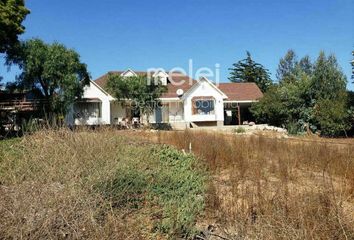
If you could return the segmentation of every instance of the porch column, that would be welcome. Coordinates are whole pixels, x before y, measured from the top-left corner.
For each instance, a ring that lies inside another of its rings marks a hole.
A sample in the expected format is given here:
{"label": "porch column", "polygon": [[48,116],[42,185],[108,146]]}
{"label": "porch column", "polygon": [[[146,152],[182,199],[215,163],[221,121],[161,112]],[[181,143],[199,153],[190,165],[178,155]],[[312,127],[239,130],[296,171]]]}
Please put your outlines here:
{"label": "porch column", "polygon": [[239,103],[237,103],[238,115],[238,125],[241,125],[241,118],[240,107]]}
{"label": "porch column", "polygon": [[110,124],[111,122],[111,111],[110,102],[109,100],[106,100],[102,101],[102,107],[101,111],[102,117],[101,115],[102,119],[102,123],[105,124]]}

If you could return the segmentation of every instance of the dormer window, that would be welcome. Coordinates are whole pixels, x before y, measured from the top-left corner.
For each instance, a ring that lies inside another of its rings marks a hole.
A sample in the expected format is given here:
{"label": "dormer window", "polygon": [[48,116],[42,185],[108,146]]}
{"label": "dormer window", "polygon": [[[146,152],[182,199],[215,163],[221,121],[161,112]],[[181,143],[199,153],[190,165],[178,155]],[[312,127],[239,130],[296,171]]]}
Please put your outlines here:
{"label": "dormer window", "polygon": [[129,69],[128,69],[120,75],[123,77],[136,77],[137,75],[133,70]]}
{"label": "dormer window", "polygon": [[157,84],[157,81],[160,81],[162,85],[167,85],[168,79],[168,75],[165,71],[161,70],[156,71],[153,75],[153,77],[155,80]]}

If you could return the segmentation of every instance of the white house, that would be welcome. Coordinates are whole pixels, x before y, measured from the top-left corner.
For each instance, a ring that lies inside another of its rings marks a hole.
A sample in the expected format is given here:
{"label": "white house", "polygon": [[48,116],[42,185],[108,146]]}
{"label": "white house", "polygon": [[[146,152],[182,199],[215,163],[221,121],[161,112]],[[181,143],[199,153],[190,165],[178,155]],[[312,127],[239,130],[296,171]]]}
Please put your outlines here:
{"label": "white house", "polygon": [[[110,72],[102,76],[85,87],[83,96],[81,100],[74,103],[66,118],[68,124],[73,125],[113,125],[131,122],[132,118],[136,117],[150,123],[165,123],[170,125],[175,128],[184,128],[192,126],[218,126],[234,124],[240,124],[245,121],[249,121],[253,120],[251,115],[248,110],[249,106],[263,96],[263,94],[255,83],[221,83],[216,85],[204,77],[195,80],[179,72],[175,72],[168,74],[163,71],[159,71],[152,73],[133,71],[129,69],[126,71],[118,71]],[[156,107],[149,119],[145,116],[140,116],[140,112],[135,109],[131,104],[118,100],[108,93],[105,89],[108,78],[108,74],[117,74],[126,78],[129,82],[129,77],[148,74],[154,78],[158,78],[162,83],[167,86],[167,90],[160,98],[161,105]]]}

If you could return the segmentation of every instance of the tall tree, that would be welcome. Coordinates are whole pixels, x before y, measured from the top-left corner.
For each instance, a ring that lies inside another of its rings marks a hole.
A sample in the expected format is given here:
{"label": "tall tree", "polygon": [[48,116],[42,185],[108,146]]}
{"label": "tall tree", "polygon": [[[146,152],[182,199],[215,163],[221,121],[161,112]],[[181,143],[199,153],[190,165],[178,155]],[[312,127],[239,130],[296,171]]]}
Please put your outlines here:
{"label": "tall tree", "polygon": [[271,82],[269,71],[264,66],[260,64],[255,62],[252,58],[250,52],[247,51],[247,56],[245,59],[241,60],[236,63],[234,63],[232,68],[229,68],[230,72],[230,75],[229,80],[232,82],[253,82],[257,84],[260,89],[264,92],[266,92],[268,88],[272,85],[272,80]]}
{"label": "tall tree", "polygon": [[68,49],[63,45],[58,43],[48,44],[39,39],[32,39],[23,43],[21,57],[18,63],[23,72],[18,78],[18,83],[28,88],[36,88],[40,90],[48,104],[46,109],[49,114],[56,113],[65,113],[69,105],[82,94],[84,85],[89,84],[89,76],[86,65],[80,61],[80,55],[73,50]]}
{"label": "tall tree", "polygon": [[334,55],[329,55],[327,58],[323,51],[321,51],[315,63],[314,67],[312,83],[312,89],[314,90],[315,98],[317,99],[324,98],[322,99],[338,100],[342,93],[346,92],[346,88],[347,80],[344,74],[340,68]]}
{"label": "tall tree", "polygon": [[108,78],[107,87],[107,91],[111,93],[119,100],[123,100],[128,101],[139,111],[147,116],[147,120],[153,112],[156,107],[159,107],[160,103],[159,98],[162,93],[166,91],[166,86],[162,85],[160,81],[155,81],[152,84],[150,80],[147,76],[135,76],[127,78],[122,77],[119,75],[110,74]]}
{"label": "tall tree", "polygon": [[[0,0],[0,54],[5,54],[14,57],[17,53],[20,44],[18,39],[18,35],[22,34],[24,32],[25,28],[22,23],[26,16],[30,12],[24,5],[24,0]],[[0,84],[3,78],[4,77],[0,76]]]}
{"label": "tall tree", "polygon": [[345,131],[349,126],[348,122],[349,118],[348,105],[346,89],[346,80],[345,76],[338,65],[336,59],[333,55],[327,57],[322,51],[319,55],[315,63],[313,65],[308,57],[304,57],[297,63],[294,52],[292,51],[285,56],[282,60],[287,59],[286,61],[281,61],[279,73],[281,73],[280,84],[266,94],[260,102],[254,105],[251,110],[258,120],[279,126],[284,126],[292,133],[301,132],[305,130],[320,131],[322,135],[333,136]]}
{"label": "tall tree", "polygon": [[13,51],[14,47],[19,43],[18,36],[24,32],[25,28],[22,24],[23,20],[25,19],[26,15],[31,12],[24,6],[24,0],[0,0],[0,53],[8,53]]}
{"label": "tall tree", "polygon": [[310,57],[307,55],[300,59],[300,60],[296,66],[296,69],[298,69],[298,71],[302,71],[304,73],[308,75],[311,75],[313,71],[313,67],[314,67],[312,62],[311,61]]}
{"label": "tall tree", "polygon": [[293,82],[295,79],[294,74],[296,69],[297,63],[298,65],[297,57],[294,51],[290,49],[290,50],[287,51],[286,55],[282,58],[281,58],[279,62],[277,71],[276,76],[278,81],[281,82]]}
{"label": "tall tree", "polygon": [[346,129],[348,124],[347,97],[346,86],[347,80],[344,74],[340,68],[334,55],[329,55],[327,58],[324,52],[320,52],[314,67],[311,88],[313,96],[316,101],[314,106],[315,112],[314,118],[319,128],[326,135],[336,135],[337,133]]}
{"label": "tall tree", "polygon": [[354,84],[354,51],[352,51],[352,54],[353,58],[351,62],[352,70],[352,74],[351,78],[352,78]]}

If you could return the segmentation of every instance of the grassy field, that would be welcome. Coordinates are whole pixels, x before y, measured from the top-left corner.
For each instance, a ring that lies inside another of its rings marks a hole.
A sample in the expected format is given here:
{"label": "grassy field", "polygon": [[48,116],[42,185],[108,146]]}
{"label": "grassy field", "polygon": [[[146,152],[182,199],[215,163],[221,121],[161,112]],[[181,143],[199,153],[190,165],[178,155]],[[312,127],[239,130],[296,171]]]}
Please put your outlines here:
{"label": "grassy field", "polygon": [[201,214],[204,207],[205,185],[205,172],[193,156],[184,154],[170,147],[153,144],[144,141],[132,140],[109,131],[72,133],[67,131],[43,131],[18,139],[2,141],[0,147],[0,239],[161,239],[178,237],[190,237],[194,235],[196,218]]}
{"label": "grassy field", "polygon": [[202,239],[279,239],[354,239],[354,148],[352,140],[290,139],[265,136],[244,136],[196,131],[162,131],[158,132],[140,131],[119,131],[111,130],[72,132],[64,131],[43,131],[17,139],[8,140],[0,142],[0,239],[22,238],[27,239],[144,239],[192,238],[198,236]]}
{"label": "grassy field", "polygon": [[169,144],[186,151],[190,150],[199,157],[207,167],[211,176],[208,186],[207,203],[205,212],[206,216],[200,223],[205,226],[212,225],[217,228],[218,234],[230,239],[354,239],[354,140],[342,140],[314,138],[279,138],[275,136],[260,135],[242,136],[234,134],[224,134],[201,131],[185,131],[183,132],[164,132],[137,134],[136,135],[156,142]]}

